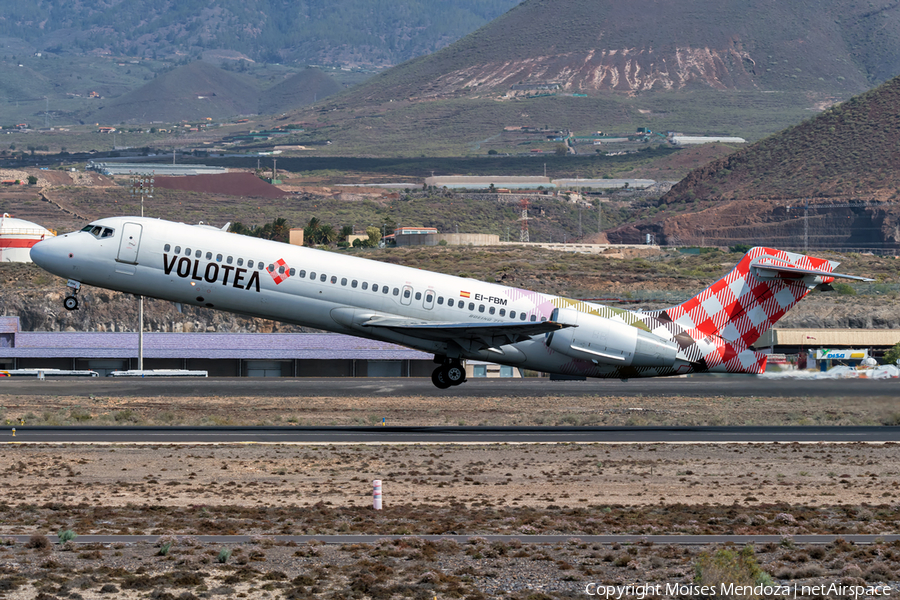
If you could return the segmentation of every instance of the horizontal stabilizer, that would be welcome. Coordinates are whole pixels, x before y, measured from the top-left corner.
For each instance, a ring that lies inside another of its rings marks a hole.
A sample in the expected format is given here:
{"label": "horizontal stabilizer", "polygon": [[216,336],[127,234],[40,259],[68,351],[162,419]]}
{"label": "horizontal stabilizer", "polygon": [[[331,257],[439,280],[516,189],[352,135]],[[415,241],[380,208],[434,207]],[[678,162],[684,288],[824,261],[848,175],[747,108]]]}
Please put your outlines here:
{"label": "horizontal stabilizer", "polygon": [[798,279],[807,276],[815,276],[825,278],[842,278],[860,281],[869,282],[874,281],[873,279],[821,270],[817,269],[808,269],[785,264],[781,261],[775,260],[768,256],[762,257],[751,263],[750,267],[757,272],[757,276],[763,279],[769,278]]}

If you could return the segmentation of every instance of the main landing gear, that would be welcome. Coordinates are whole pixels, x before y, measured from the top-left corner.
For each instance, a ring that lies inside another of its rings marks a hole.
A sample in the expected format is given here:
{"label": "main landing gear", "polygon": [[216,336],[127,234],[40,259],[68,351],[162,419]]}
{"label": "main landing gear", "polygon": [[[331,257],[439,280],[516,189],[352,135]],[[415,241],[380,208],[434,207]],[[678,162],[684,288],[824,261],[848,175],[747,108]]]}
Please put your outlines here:
{"label": "main landing gear", "polygon": [[81,285],[79,281],[69,280],[67,283],[67,291],[68,295],[64,298],[63,304],[64,308],[69,311],[77,310],[79,306],[77,295]]}
{"label": "main landing gear", "polygon": [[452,386],[460,385],[466,381],[466,375],[465,368],[458,359],[445,359],[441,360],[439,357],[435,357],[435,362],[442,362],[441,366],[437,367],[432,374],[432,381],[437,388],[442,389],[446,389]]}

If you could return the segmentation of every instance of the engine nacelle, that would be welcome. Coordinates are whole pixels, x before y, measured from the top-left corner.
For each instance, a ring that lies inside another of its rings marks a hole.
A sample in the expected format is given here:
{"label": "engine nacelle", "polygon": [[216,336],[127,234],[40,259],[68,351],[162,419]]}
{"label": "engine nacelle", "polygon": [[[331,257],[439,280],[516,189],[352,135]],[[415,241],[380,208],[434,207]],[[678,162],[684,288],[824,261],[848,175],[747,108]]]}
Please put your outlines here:
{"label": "engine nacelle", "polygon": [[549,334],[546,339],[546,345],[555,351],[578,359],[616,366],[657,367],[671,367],[675,364],[678,348],[675,342],[661,338],[653,334],[621,322],[571,309],[557,308],[552,313],[551,320],[575,326],[562,329]]}

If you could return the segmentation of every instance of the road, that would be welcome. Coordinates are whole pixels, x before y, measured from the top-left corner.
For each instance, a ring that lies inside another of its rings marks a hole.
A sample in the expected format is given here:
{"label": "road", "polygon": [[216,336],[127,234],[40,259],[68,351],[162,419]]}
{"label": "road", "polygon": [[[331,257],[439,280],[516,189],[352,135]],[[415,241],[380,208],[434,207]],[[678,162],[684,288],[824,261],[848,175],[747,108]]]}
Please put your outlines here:
{"label": "road", "polygon": [[38,443],[197,444],[291,443],[296,444],[417,444],[602,443],[815,443],[823,442],[842,443],[866,442],[871,443],[900,442],[900,427],[875,426],[693,427],[297,427],[166,427],[131,426],[88,427],[76,426],[26,426],[13,427],[5,427],[0,441],[10,444]]}

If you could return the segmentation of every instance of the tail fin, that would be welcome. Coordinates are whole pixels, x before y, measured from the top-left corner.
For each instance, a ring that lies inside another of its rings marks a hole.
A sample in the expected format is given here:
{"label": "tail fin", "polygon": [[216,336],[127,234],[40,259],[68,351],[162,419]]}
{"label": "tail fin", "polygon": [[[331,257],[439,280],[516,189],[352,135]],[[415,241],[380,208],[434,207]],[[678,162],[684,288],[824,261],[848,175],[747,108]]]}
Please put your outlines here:
{"label": "tail fin", "polygon": [[832,273],[839,263],[789,252],[760,247],[749,250],[732,271],[695,297],[679,305],[656,313],[657,318],[670,324],[667,328],[672,332],[687,358],[701,370],[747,373],[761,373],[765,368],[766,356],[748,349],[793,306],[818,285],[831,283],[836,276],[862,280],[864,278]]}

